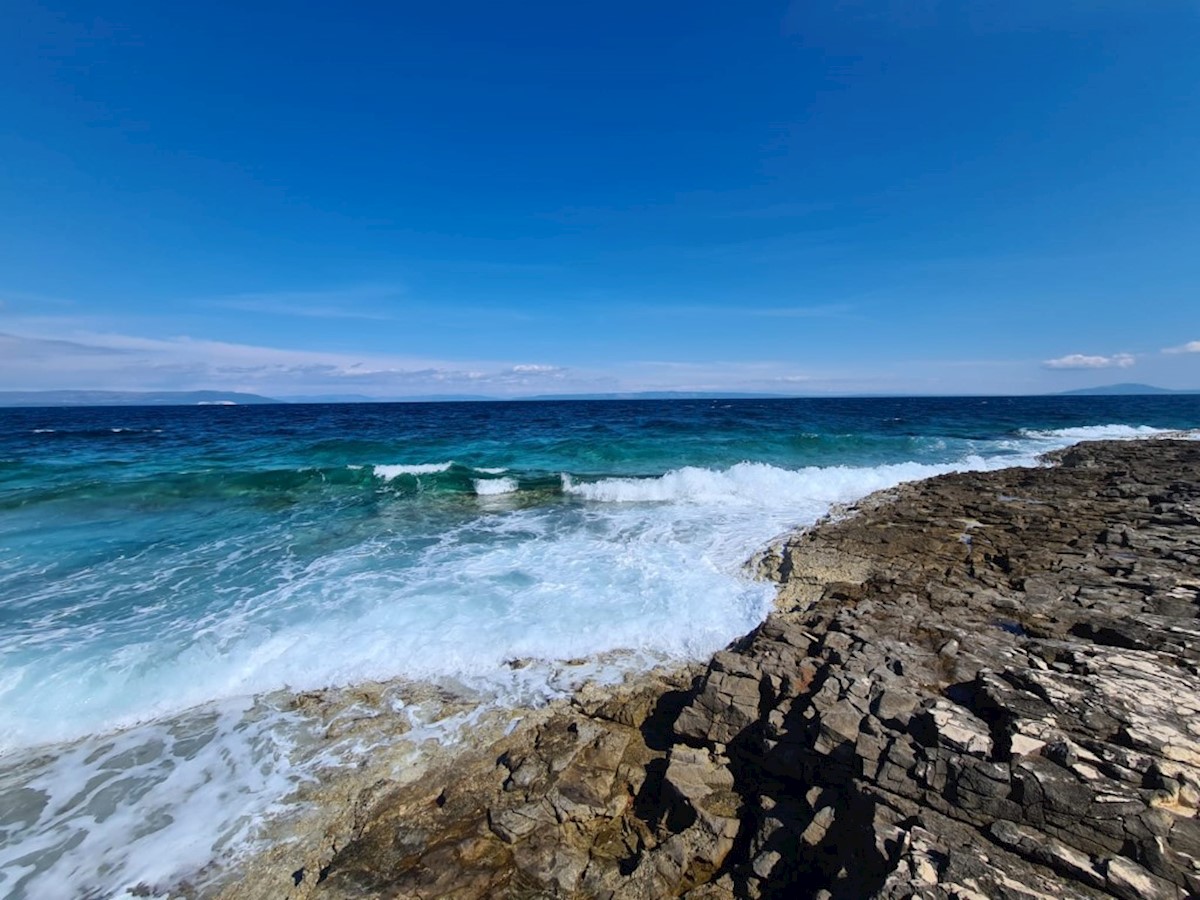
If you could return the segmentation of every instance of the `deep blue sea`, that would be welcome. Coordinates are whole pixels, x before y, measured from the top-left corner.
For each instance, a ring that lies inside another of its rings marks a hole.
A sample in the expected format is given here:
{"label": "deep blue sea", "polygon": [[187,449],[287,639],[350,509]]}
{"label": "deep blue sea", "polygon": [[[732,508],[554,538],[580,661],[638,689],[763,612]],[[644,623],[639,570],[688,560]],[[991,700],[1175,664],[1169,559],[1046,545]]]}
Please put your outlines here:
{"label": "deep blue sea", "polygon": [[[265,714],[256,699],[269,693],[400,678],[466,686],[498,704],[536,703],[564,689],[550,663],[570,659],[609,660],[587,671],[705,656],[756,625],[770,608],[772,589],[750,579],[743,563],[777,534],[819,519],[830,507],[895,483],[955,470],[1036,464],[1037,454],[1091,437],[1133,438],[1200,426],[1200,396],[635,401],[0,409],[0,894],[15,897],[120,896],[140,882],[165,895],[172,882],[253,842],[256,829],[302,774],[282,717]],[[513,669],[515,658],[546,663]]]}

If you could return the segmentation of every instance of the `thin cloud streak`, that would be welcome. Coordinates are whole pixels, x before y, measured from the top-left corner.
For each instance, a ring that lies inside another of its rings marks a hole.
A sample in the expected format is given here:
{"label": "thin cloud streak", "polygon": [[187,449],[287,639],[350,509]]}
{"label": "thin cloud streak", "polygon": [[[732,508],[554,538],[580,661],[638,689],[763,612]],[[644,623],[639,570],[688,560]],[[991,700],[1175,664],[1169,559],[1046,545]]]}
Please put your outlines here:
{"label": "thin cloud streak", "polygon": [[1163,349],[1162,353],[1169,354],[1200,353],[1200,341],[1192,341],[1179,346]]}
{"label": "thin cloud streak", "polygon": [[160,390],[225,389],[263,393],[336,392],[350,385],[367,392],[451,392],[464,389],[488,390],[503,394],[571,383],[578,378],[569,368],[544,363],[458,362],[374,355],[354,355],[256,346],[183,337],[160,339],[105,333],[74,335],[72,340],[0,333],[0,389],[77,389],[85,385],[117,390],[156,389]]}
{"label": "thin cloud streak", "polygon": [[1077,354],[1072,354],[1058,358],[1044,361],[1043,366],[1048,369],[1063,370],[1086,369],[1125,368],[1133,367],[1136,361],[1133,355],[1125,353],[1121,353],[1110,356]]}
{"label": "thin cloud streak", "polygon": [[552,393],[558,394],[660,390],[786,393],[802,385],[807,393],[877,389],[885,386],[876,378],[835,373],[798,372],[794,361],[640,362],[589,370],[540,361],[454,361],[373,354],[349,354],[279,348],[199,339],[186,336],[163,339],[115,333],[76,331],[68,341],[40,335],[0,334],[0,390],[78,389],[85,386],[113,390],[175,390],[224,389],[279,396],[355,393],[379,397],[465,393],[505,397]]}

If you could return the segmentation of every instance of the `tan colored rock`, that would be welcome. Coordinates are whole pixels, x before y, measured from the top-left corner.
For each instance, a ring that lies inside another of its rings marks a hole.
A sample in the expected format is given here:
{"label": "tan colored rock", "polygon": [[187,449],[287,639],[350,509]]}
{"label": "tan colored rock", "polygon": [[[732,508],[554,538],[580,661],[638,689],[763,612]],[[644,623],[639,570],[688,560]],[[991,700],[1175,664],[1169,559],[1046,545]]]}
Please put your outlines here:
{"label": "tan colored rock", "polygon": [[1184,900],[1185,894],[1181,888],[1153,875],[1125,857],[1114,857],[1108,861],[1106,868],[1107,889],[1123,900]]}

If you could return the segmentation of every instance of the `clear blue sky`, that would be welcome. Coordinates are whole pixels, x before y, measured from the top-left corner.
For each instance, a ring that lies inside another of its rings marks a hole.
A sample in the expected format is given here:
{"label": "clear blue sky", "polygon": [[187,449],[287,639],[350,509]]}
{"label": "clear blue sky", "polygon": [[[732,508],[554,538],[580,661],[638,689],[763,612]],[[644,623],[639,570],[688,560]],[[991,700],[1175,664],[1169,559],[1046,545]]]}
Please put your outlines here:
{"label": "clear blue sky", "polygon": [[229,388],[277,394],[510,394],[601,390],[708,389],[796,392],[1027,393],[1130,380],[1200,389],[1200,5],[1190,0],[808,0],[735,4],[724,2],[197,3],[9,1],[0,33],[0,388]]}

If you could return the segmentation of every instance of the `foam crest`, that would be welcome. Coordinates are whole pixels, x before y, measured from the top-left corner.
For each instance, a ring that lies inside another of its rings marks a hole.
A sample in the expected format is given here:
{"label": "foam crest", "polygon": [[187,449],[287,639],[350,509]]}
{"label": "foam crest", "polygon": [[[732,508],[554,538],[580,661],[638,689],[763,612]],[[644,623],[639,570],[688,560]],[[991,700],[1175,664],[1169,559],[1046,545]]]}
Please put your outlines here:
{"label": "foam crest", "polygon": [[578,482],[570,476],[563,476],[563,492],[592,501],[608,503],[663,503],[716,504],[768,508],[793,507],[803,516],[815,506],[857,499],[873,491],[902,482],[965,469],[988,467],[988,462],[981,457],[970,456],[957,463],[936,465],[909,462],[869,467],[834,466],[787,469],[763,463],[743,462],[724,470],[693,467],[676,469],[657,477],[635,478],[610,478],[592,482]]}
{"label": "foam crest", "polygon": [[416,476],[420,475],[442,473],[448,471],[454,464],[452,460],[444,463],[418,464],[374,465],[372,468],[375,475],[387,481],[406,475]]}
{"label": "foam crest", "polygon": [[1088,440],[1116,440],[1138,439],[1171,433],[1171,429],[1158,428],[1149,426],[1134,426],[1122,424],[1103,425],[1072,427],[1046,430],[1022,429],[1018,432],[1021,436],[1035,440],[1071,443]]}
{"label": "foam crest", "polygon": [[517,492],[519,488],[517,479],[510,477],[483,479],[473,479],[475,493],[480,496],[492,496],[508,494]]}

